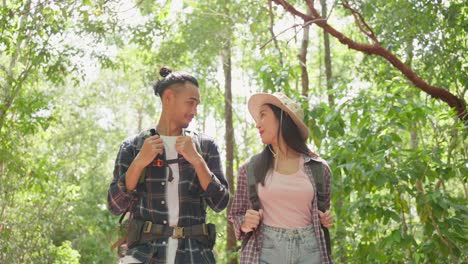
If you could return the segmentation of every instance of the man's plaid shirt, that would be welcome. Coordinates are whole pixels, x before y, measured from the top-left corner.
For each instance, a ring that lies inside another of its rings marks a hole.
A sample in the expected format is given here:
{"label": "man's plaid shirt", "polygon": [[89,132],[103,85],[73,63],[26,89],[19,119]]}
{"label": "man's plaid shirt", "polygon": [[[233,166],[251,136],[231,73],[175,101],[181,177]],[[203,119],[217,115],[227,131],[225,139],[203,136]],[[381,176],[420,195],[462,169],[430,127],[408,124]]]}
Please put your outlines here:
{"label": "man's plaid shirt", "polygon": [[[242,240],[246,238],[247,234],[243,232],[240,228],[243,222],[245,214],[248,209],[253,208],[249,198],[247,177],[247,173],[246,169],[249,161],[248,161],[240,167],[238,175],[236,192],[229,215],[229,220],[233,225],[236,237],[238,240]],[[241,254],[240,263],[244,263],[255,264],[259,263],[263,238],[263,223],[260,224],[254,233],[249,239],[247,243],[242,250]],[[327,251],[324,236],[321,229],[321,225],[318,212],[317,201],[317,192],[315,192],[315,197],[312,202],[312,223],[318,242],[321,254],[322,263],[332,263],[331,257]],[[313,157],[308,155],[304,155],[304,164],[306,164],[313,159],[322,163],[324,170],[324,176],[326,180],[326,191],[325,196],[327,197],[326,208],[330,208],[330,190],[331,172],[327,163],[322,159]],[[304,166],[304,171],[308,176],[315,190],[317,190],[310,166]]]}
{"label": "man's plaid shirt", "polygon": [[[165,202],[166,196],[166,177],[165,168],[157,168],[150,165],[146,167],[145,184],[138,184],[136,192],[127,192],[125,185],[125,176],[127,170],[141,148],[144,140],[148,135],[148,131],[143,131],[139,135],[126,139],[121,145],[116,159],[113,180],[108,189],[108,205],[111,212],[117,215],[123,213],[130,207],[133,198],[138,200],[132,211],[134,218],[151,221],[158,224],[168,224],[168,210]],[[202,134],[191,135],[199,142],[201,154],[211,171],[213,180],[204,191],[201,187],[193,166],[180,155],[178,163],[180,176],[179,185],[179,219],[178,226],[190,226],[205,223],[207,205],[217,212],[224,210],[229,202],[229,188],[222,169],[218,147],[212,139]],[[176,263],[216,263],[213,254],[209,248],[199,240],[190,238],[188,239],[179,239],[178,247],[176,255]],[[130,248],[126,253],[145,263],[166,263],[167,238],[163,238]]]}

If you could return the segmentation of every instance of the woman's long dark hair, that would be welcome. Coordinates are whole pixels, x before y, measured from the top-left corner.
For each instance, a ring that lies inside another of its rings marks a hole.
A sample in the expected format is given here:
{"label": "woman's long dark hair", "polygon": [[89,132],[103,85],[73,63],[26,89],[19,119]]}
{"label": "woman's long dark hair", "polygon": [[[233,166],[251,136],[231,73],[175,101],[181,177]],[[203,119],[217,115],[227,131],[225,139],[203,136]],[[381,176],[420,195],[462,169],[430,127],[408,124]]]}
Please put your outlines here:
{"label": "woman's long dark hair", "polygon": [[[277,137],[279,142],[281,136],[283,138],[287,146],[297,152],[302,154],[306,154],[311,153],[306,144],[306,139],[303,138],[297,126],[292,119],[287,113],[276,106],[271,104],[266,105],[270,107],[280,124],[280,128],[278,130]],[[254,169],[257,184],[258,183],[264,184],[266,175],[270,169],[273,169],[274,163],[274,158],[269,148],[272,146],[267,145],[262,152],[256,155],[256,166]],[[280,121],[282,116],[282,122]]]}

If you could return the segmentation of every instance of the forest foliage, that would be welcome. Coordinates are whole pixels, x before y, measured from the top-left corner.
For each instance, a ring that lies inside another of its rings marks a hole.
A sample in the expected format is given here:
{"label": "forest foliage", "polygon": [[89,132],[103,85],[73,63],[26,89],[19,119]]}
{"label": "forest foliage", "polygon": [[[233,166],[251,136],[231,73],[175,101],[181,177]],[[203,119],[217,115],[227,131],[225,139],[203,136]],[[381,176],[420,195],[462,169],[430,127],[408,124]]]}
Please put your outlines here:
{"label": "forest foliage", "polygon": [[[202,102],[192,128],[215,137],[224,154],[224,86],[222,58],[228,41],[231,46],[234,137],[234,158],[231,162],[236,170],[250,155],[262,148],[253,123],[246,110],[246,101],[249,93],[282,91],[303,104],[314,150],[330,163],[332,171],[332,213],[336,222],[331,230],[334,260],[338,263],[463,263],[468,261],[468,161],[466,125],[453,108],[417,88],[398,70],[382,58],[350,49],[331,37],[332,78],[328,81],[325,75],[323,29],[312,24],[306,66],[310,81],[308,95],[301,94],[301,70],[298,57],[304,21],[277,5],[266,1],[201,1],[37,0],[2,0],[0,6],[0,263],[117,263],[116,252],[109,249],[119,234],[116,229],[118,218],[108,211],[106,197],[119,144],[128,136],[155,123],[160,112],[160,101],[152,94],[151,85],[157,78],[158,67],[165,65],[192,72],[200,81]],[[340,4],[348,2],[373,30],[381,45],[393,53],[429,84],[443,88],[466,102],[468,82],[468,7],[463,0],[364,0],[358,1],[328,1],[329,23],[354,40],[367,43],[349,11]],[[227,263],[229,258],[237,259],[238,251],[227,251],[226,214],[209,212],[209,221],[216,223],[219,232],[215,253],[218,263]],[[304,1],[289,0],[290,4],[303,11],[307,8]],[[327,99],[331,94],[335,99],[332,106]],[[331,82],[331,90],[326,89],[326,82]],[[313,3],[320,11],[320,3]]]}

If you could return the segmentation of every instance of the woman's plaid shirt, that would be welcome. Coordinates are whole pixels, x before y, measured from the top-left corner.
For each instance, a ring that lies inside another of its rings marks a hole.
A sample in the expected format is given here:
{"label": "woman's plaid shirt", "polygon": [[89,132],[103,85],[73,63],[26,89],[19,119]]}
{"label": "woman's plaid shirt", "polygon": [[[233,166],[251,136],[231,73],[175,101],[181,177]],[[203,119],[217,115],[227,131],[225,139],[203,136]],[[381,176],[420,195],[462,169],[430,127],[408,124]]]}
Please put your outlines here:
{"label": "woman's plaid shirt", "polygon": [[[246,238],[247,234],[241,231],[241,225],[243,222],[246,210],[253,207],[249,199],[247,177],[246,169],[249,162],[249,160],[241,166],[238,173],[237,188],[230,212],[229,213],[229,221],[233,224],[236,237],[239,240]],[[263,240],[263,223],[261,223],[242,250],[241,254],[240,263],[244,263],[255,264],[259,263],[261,247]],[[321,229],[321,225],[318,213],[317,200],[317,192],[315,192],[315,197],[312,202],[312,223],[317,238],[321,253],[322,263],[332,263],[331,257],[327,251],[324,236]],[[304,164],[307,164],[312,159],[319,161],[323,164],[324,172],[324,176],[326,180],[326,198],[327,196],[326,208],[330,208],[330,190],[331,172],[327,162],[319,158],[317,159],[308,155],[304,155]],[[304,171],[309,177],[315,190],[317,190],[310,166],[304,166]]]}
{"label": "woman's plaid shirt", "polygon": [[[133,198],[139,199],[132,211],[134,218],[151,221],[158,224],[168,224],[168,210],[165,202],[166,196],[166,177],[165,168],[146,166],[145,184],[139,184],[136,192],[127,192],[125,185],[125,176],[128,168],[140,150],[144,140],[148,135],[148,131],[144,131],[138,135],[127,139],[121,144],[116,160],[113,179],[108,190],[108,203],[110,211],[117,215],[126,211],[130,206]],[[178,226],[190,226],[205,223],[206,215],[206,206],[211,207],[214,211],[219,212],[225,209],[229,200],[229,188],[222,169],[218,148],[213,139],[205,135],[192,133],[192,137],[199,143],[201,154],[211,171],[213,180],[204,191],[201,187],[193,166],[179,155],[179,219]],[[207,246],[195,239],[179,239],[179,243],[176,258],[176,263],[215,263],[213,254]],[[160,238],[151,243],[136,246],[127,252],[144,263],[166,263],[166,254],[167,238]]]}

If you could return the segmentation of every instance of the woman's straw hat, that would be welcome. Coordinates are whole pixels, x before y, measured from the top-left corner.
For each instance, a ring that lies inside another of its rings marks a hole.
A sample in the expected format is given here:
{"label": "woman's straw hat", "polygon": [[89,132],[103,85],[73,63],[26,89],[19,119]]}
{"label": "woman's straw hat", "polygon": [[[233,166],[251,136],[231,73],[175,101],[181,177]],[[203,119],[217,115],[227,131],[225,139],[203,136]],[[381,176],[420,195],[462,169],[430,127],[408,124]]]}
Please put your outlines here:
{"label": "woman's straw hat", "polygon": [[303,121],[304,117],[304,113],[299,103],[293,101],[281,92],[276,92],[272,94],[266,93],[260,93],[254,94],[249,98],[248,103],[248,108],[250,113],[255,120],[258,120],[259,115],[260,111],[260,107],[265,104],[270,104],[274,105],[278,107],[284,111],[291,117],[293,121],[297,126],[304,140],[308,138],[309,134],[309,130]]}

